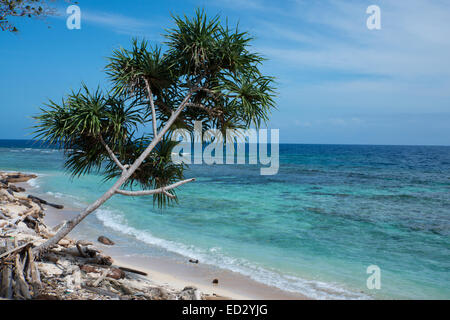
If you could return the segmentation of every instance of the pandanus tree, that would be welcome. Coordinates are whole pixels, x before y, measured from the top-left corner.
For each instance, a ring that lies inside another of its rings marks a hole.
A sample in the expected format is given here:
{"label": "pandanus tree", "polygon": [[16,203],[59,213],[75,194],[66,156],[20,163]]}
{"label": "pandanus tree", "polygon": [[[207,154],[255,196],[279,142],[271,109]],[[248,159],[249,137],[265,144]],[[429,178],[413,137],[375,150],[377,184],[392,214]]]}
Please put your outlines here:
{"label": "pandanus tree", "polygon": [[[131,49],[120,49],[113,51],[105,70],[112,84],[106,92],[99,89],[91,90],[84,85],[77,91],[73,91],[58,103],[50,101],[35,118],[35,134],[37,139],[56,145],[63,149],[66,157],[65,167],[75,176],[96,172],[100,172],[115,182],[104,194],[73,219],[65,223],[54,236],[36,248],[34,252],[41,253],[56,244],[86,217],[115,195],[134,196],[153,196],[154,203],[160,207],[177,200],[175,188],[195,180],[183,178],[184,164],[174,164],[171,159],[172,150],[177,143],[170,138],[175,129],[193,130],[195,121],[202,121],[204,129],[215,128],[224,132],[228,129],[256,127],[267,121],[274,103],[273,79],[262,74],[259,68],[264,60],[260,55],[251,51],[249,34],[222,24],[218,15],[210,19],[203,11],[197,10],[193,18],[174,16],[175,27],[167,31],[164,53],[161,47],[151,46],[145,41],[132,40]],[[148,134],[138,135],[148,124],[150,128]]]}

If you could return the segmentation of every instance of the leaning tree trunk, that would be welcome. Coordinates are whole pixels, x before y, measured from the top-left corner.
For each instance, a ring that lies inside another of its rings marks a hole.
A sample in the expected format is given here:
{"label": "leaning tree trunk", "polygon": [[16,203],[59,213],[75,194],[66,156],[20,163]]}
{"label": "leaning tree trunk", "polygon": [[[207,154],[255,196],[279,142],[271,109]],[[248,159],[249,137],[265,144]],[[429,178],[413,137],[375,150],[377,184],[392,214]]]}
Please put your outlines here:
{"label": "leaning tree trunk", "polygon": [[121,176],[112,187],[99,198],[78,215],[72,219],[66,222],[64,226],[60,228],[56,234],[45,242],[37,247],[33,250],[36,255],[39,255],[55,245],[68,234],[82,221],[91,213],[97,209],[118,192],[120,188],[131,176],[148,156],[155,146],[160,142],[164,135],[169,129],[186,105],[193,93],[192,89],[186,96],[178,108],[169,119],[161,131],[154,138],[150,144],[140,156],[135,161],[129,168],[124,168]]}

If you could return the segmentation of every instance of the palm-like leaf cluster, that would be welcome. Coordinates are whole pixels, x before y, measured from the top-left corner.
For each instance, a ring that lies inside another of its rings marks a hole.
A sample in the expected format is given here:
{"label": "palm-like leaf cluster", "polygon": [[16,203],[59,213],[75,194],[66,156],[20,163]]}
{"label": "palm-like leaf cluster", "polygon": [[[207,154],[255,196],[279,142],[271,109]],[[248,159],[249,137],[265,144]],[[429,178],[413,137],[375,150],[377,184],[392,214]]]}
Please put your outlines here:
{"label": "palm-like leaf cluster", "polygon": [[[221,24],[219,15],[209,19],[204,11],[197,10],[194,17],[174,17],[175,27],[166,33],[165,52],[158,46],[151,47],[146,41],[132,40],[131,49],[121,48],[113,52],[106,67],[106,72],[111,82],[110,92],[104,93],[98,89],[92,92],[84,85],[79,92],[72,92],[60,104],[50,101],[36,118],[36,138],[61,145],[67,156],[66,167],[76,176],[104,168],[107,180],[121,175],[121,170],[106,151],[106,143],[122,164],[132,164],[155,137],[151,135],[135,137],[138,127],[152,124],[154,111],[158,130],[164,126],[188,93],[192,95],[164,138],[160,141],[141,165],[130,177],[127,183],[130,187],[157,188],[166,186],[183,178],[183,166],[171,163],[171,152],[176,143],[169,140],[172,130],[179,128],[193,129],[193,121],[202,121],[205,129],[215,127],[225,133],[226,129],[247,128],[253,125],[257,127],[267,121],[274,104],[273,78],[261,74],[259,67],[264,59],[250,50],[251,37],[246,33]],[[159,205],[165,205],[169,199],[165,193],[154,195],[155,202]]]}
{"label": "palm-like leaf cluster", "polygon": [[84,85],[80,91],[70,93],[60,104],[50,101],[45,108],[41,108],[41,114],[35,117],[38,123],[34,126],[35,130],[35,138],[57,145],[64,149],[67,158],[65,166],[73,175],[77,176],[91,172],[100,170],[104,161],[109,161],[110,159],[106,150],[100,141],[105,141],[120,153],[124,144],[143,121],[142,115],[142,107],[137,107],[136,101],[127,102],[114,96],[105,95],[98,89],[93,93]]}

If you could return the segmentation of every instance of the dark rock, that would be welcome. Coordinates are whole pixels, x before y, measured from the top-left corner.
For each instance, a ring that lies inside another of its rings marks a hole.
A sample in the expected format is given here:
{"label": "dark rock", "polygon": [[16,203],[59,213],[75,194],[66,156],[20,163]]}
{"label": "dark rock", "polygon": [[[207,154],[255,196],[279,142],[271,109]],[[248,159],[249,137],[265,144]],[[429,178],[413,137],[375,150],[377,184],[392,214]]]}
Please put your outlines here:
{"label": "dark rock", "polygon": [[101,243],[107,245],[114,245],[115,243],[113,241],[108,238],[104,236],[100,236],[97,240]]}
{"label": "dark rock", "polygon": [[217,279],[213,279],[212,282],[214,284],[218,284],[219,282],[220,281],[216,278]]}
{"label": "dark rock", "polygon": [[110,266],[112,265],[114,261],[113,260],[110,256],[101,255],[97,255],[94,259],[93,257],[93,262],[97,263],[97,264]]}
{"label": "dark rock", "polygon": [[110,268],[110,272],[108,272],[107,277],[117,280],[125,278],[125,272],[117,268]]}
{"label": "dark rock", "polygon": [[201,299],[201,298],[198,292],[197,288],[191,286],[187,286],[189,287],[186,287],[180,292],[179,297],[180,300],[197,300]]}

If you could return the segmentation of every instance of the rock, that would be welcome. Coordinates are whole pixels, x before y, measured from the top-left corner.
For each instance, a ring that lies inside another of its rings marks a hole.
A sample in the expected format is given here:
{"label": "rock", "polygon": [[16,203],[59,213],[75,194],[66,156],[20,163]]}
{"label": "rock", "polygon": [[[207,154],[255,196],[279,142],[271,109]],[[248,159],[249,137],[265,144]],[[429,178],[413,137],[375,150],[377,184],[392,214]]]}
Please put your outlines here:
{"label": "rock", "polygon": [[117,280],[125,278],[125,272],[117,268],[110,268],[110,272],[108,272],[107,277]]}
{"label": "rock", "polygon": [[71,243],[69,240],[65,239],[61,239],[58,243],[60,245],[65,246],[63,247],[68,247]]}
{"label": "rock", "polygon": [[13,192],[20,193],[25,191],[25,189],[21,187],[17,187],[13,185],[8,185],[7,188],[11,189]]}
{"label": "rock", "polygon": [[197,259],[193,260],[195,259],[189,259],[190,264],[191,263],[198,264],[199,261]]}
{"label": "rock", "polygon": [[99,269],[89,265],[82,265],[81,267],[80,265],[80,270],[81,270],[87,273],[95,273],[100,272]]}
{"label": "rock", "polygon": [[102,254],[98,254],[96,257],[92,258],[94,262],[101,265],[105,265],[109,266],[113,264],[114,261],[113,260],[110,256],[107,256]]}
{"label": "rock", "polygon": [[196,288],[192,286],[187,286],[189,287],[186,287],[180,292],[179,297],[180,300],[201,300],[201,295],[197,288]]}
{"label": "rock", "polygon": [[163,288],[160,287],[150,288],[150,295],[152,300],[167,300],[169,299],[169,295],[167,291]]}
{"label": "rock", "polygon": [[37,176],[33,174],[28,175],[26,174],[18,173],[16,174],[8,174],[6,181],[9,183],[26,182],[26,181],[37,178]]}
{"label": "rock", "polygon": [[212,282],[214,284],[218,284],[219,282],[220,281],[216,278],[217,279],[213,279]]}
{"label": "rock", "polygon": [[83,240],[79,240],[76,242],[80,245],[85,246],[93,245],[93,243],[89,241]]}
{"label": "rock", "polygon": [[100,236],[97,240],[101,243],[107,245],[114,245],[115,243],[113,241],[108,238],[104,236]]}
{"label": "rock", "polygon": [[[126,275],[125,272],[117,268],[111,267],[112,268],[107,268],[108,272],[107,271],[106,277],[111,278],[117,280],[125,278]],[[80,266],[80,270],[81,270],[87,273],[101,273],[106,268],[97,267],[85,264]]]}

